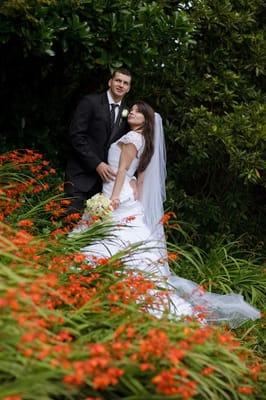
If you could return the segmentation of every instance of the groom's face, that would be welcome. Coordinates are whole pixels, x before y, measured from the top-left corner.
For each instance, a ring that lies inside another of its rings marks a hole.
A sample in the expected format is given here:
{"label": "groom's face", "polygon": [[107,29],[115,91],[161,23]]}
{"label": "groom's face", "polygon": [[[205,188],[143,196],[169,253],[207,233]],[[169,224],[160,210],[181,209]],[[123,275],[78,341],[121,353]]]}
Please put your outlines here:
{"label": "groom's face", "polygon": [[116,72],[113,78],[110,79],[108,83],[111,94],[115,101],[120,101],[125,95],[125,94],[129,92],[131,83],[131,77],[127,75],[117,72]]}

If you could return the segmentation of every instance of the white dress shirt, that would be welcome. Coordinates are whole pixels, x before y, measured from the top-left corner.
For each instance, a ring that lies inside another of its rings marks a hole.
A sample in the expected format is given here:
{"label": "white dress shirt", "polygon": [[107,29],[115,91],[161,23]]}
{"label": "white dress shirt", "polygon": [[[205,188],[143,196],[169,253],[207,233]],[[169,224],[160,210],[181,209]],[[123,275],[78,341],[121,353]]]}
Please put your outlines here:
{"label": "white dress shirt", "polygon": [[108,100],[109,104],[109,108],[111,112],[111,104],[117,104],[119,106],[115,108],[115,122],[116,120],[119,112],[119,108],[120,106],[121,104],[121,99],[119,102],[115,102],[111,95],[110,90],[108,90],[107,93]]}

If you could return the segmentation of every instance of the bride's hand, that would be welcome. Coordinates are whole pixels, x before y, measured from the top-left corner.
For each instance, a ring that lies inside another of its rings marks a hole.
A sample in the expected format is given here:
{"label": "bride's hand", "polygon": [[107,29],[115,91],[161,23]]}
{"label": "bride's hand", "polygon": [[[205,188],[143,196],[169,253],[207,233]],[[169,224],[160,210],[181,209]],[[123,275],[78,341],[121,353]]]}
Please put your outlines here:
{"label": "bride's hand", "polygon": [[120,204],[120,202],[119,198],[115,198],[111,199],[111,205],[114,210],[118,208]]}

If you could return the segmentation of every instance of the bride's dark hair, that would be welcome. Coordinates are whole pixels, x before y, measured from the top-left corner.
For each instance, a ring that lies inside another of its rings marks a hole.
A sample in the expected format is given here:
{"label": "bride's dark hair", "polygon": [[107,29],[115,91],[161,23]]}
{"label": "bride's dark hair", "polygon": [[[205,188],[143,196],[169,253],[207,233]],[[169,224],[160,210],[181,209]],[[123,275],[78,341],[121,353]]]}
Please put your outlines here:
{"label": "bride's dark hair", "polygon": [[147,167],[151,159],[154,152],[154,111],[151,106],[143,101],[139,101],[133,104],[137,106],[139,112],[143,114],[145,119],[144,123],[142,127],[142,133],[145,139],[145,145],[144,150],[140,158],[139,166],[138,168],[138,172],[143,172]]}

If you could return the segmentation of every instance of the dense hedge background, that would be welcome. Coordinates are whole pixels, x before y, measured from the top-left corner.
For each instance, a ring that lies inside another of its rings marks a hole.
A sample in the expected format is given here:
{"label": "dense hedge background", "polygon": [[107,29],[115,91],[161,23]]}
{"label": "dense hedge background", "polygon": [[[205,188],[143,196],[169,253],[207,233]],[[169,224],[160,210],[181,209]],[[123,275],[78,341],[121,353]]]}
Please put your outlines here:
{"label": "dense hedge background", "polygon": [[262,255],[265,247],[266,175],[265,147],[266,137],[264,74],[265,57],[264,20],[264,2],[260,0],[199,0],[191,1],[71,0],[54,1],[50,0],[11,0],[2,2],[0,9],[0,71],[1,89],[0,140],[1,152],[15,148],[34,148],[44,153],[58,167],[62,178],[67,149],[66,135],[70,118],[78,99],[85,93],[104,90],[112,68],[125,66],[132,70],[134,77],[129,103],[139,98],[149,101],[164,119],[168,153],[168,208],[176,212],[188,234],[185,239],[207,248],[218,241],[228,242],[240,238],[245,247]]}

